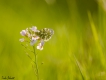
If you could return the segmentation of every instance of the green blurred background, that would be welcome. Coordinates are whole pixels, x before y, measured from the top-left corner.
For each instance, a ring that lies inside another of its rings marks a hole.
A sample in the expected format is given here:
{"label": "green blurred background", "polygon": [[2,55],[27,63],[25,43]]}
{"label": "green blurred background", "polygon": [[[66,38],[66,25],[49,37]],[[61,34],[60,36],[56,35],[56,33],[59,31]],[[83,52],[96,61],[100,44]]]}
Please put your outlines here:
{"label": "green blurred background", "polygon": [[[35,77],[34,71],[32,67],[32,62],[25,53],[25,48],[22,47],[20,41],[19,43],[19,39],[23,36],[20,35],[20,31],[27,28],[27,27],[36,26],[40,29],[45,28],[51,28],[54,30],[54,34],[51,40],[44,44],[44,50],[41,51],[37,50],[35,51],[40,54],[38,54],[38,60],[39,70],[40,80],[106,80],[106,50],[105,52],[106,46],[106,1],[104,0],[0,0],[0,80],[3,80],[1,76],[8,76],[15,77],[15,79],[13,80],[36,80],[36,75]],[[34,60],[34,56],[32,53],[28,52],[31,56]],[[41,65],[42,61],[44,63]]]}

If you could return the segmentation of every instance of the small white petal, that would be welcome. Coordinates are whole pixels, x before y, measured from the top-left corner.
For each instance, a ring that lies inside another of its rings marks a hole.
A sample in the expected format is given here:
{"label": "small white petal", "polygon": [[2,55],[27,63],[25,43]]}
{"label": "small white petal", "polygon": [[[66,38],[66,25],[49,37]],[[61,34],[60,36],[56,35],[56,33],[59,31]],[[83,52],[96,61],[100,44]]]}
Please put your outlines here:
{"label": "small white petal", "polygon": [[31,33],[30,35],[29,31],[27,27],[26,30],[25,29],[27,37],[31,37]]}
{"label": "small white petal", "polygon": [[41,44],[42,47],[44,45],[44,41],[42,39]]}
{"label": "small white petal", "polygon": [[32,38],[30,44],[32,47],[34,45],[37,39],[33,37]]}
{"label": "small white petal", "polygon": [[18,40],[21,42],[24,42],[24,38],[22,38]]}
{"label": "small white petal", "polygon": [[37,27],[36,26],[32,26],[33,27],[29,29],[33,30],[31,31],[38,32]]}
{"label": "small white petal", "polygon": [[36,39],[36,37],[32,37],[32,40],[35,41]]}
{"label": "small white petal", "polygon": [[37,47],[37,49],[42,50],[43,50],[43,45],[42,47],[40,42]]}
{"label": "small white petal", "polygon": [[19,33],[23,36],[27,35],[26,34],[26,31],[24,30],[23,30]]}
{"label": "small white petal", "polygon": [[43,50],[44,41],[42,39],[41,43],[38,44],[37,49],[42,50]]}

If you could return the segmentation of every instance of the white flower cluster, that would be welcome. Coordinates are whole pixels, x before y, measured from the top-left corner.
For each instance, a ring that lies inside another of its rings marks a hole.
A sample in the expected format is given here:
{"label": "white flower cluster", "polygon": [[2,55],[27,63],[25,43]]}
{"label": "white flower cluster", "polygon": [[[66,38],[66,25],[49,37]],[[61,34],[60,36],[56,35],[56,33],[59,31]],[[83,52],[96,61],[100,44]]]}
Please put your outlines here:
{"label": "white flower cluster", "polygon": [[43,50],[43,48],[44,42],[49,40],[54,33],[55,32],[51,29],[46,28],[39,30],[38,31],[36,26],[32,26],[32,28],[28,28],[25,30],[23,30],[19,33],[23,36],[25,37],[18,40],[21,42],[26,42],[27,41],[28,42],[29,40],[30,45],[33,46],[34,46],[34,45],[37,41],[41,41],[40,42],[37,46],[37,49],[42,50]]}

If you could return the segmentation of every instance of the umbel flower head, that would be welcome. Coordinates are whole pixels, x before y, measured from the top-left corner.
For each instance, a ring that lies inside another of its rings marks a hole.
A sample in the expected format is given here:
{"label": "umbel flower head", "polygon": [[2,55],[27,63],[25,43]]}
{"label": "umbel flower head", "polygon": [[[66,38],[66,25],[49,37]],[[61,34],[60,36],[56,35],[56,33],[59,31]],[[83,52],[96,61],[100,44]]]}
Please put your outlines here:
{"label": "umbel flower head", "polygon": [[50,38],[51,40],[51,38],[54,33],[54,31],[52,29],[46,28],[39,30],[38,30],[36,26],[32,26],[31,28],[26,28],[26,30],[22,30],[20,33],[24,38],[19,39],[20,42],[26,42],[26,41],[30,43],[31,46],[35,46],[33,45],[38,41],[41,43],[38,43],[37,49],[42,50],[43,50],[44,43],[47,41],[49,41]]}

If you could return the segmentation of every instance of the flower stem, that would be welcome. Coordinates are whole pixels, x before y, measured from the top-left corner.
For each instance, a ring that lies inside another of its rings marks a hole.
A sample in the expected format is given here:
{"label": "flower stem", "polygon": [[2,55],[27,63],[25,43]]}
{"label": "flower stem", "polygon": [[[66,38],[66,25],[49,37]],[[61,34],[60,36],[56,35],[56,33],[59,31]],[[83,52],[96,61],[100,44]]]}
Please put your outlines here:
{"label": "flower stem", "polygon": [[37,61],[37,55],[35,51],[35,46],[33,46],[34,53],[35,57],[35,62],[36,74],[37,80],[39,80],[39,74]]}

